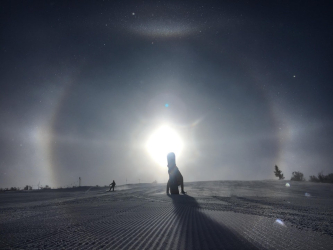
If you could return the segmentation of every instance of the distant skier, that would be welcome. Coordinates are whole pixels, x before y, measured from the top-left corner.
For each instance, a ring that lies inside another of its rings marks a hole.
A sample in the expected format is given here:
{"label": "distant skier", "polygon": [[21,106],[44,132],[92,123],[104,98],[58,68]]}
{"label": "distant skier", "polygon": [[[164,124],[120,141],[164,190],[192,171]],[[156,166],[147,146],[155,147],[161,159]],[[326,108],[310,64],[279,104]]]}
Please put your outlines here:
{"label": "distant skier", "polygon": [[172,195],[173,194],[179,194],[178,186],[180,185],[181,187],[181,193],[183,194],[187,193],[184,190],[183,177],[175,163],[175,154],[172,152],[167,155],[168,167],[169,180],[168,180],[166,193],[169,194],[169,189]]}
{"label": "distant skier", "polygon": [[113,181],[110,185],[110,190],[108,191],[111,191],[111,188],[114,192],[114,188],[116,184],[114,180]]}

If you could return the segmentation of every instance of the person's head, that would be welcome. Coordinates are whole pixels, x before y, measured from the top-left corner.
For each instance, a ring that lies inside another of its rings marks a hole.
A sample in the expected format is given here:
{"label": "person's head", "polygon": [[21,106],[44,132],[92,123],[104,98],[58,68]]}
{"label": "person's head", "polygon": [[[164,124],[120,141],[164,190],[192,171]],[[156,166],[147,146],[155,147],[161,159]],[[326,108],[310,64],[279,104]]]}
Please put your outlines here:
{"label": "person's head", "polygon": [[175,164],[175,154],[172,152],[170,152],[167,156],[168,166],[176,165]]}

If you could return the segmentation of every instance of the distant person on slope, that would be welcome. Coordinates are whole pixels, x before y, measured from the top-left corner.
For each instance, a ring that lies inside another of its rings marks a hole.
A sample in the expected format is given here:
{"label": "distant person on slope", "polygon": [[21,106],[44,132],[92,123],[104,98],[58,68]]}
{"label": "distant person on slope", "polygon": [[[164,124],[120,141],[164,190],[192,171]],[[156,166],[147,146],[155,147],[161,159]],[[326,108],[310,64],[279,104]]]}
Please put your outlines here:
{"label": "distant person on slope", "polygon": [[108,191],[111,191],[111,188],[114,192],[114,188],[116,184],[114,180],[113,181],[110,185],[110,190]]}
{"label": "distant person on slope", "polygon": [[168,180],[166,193],[169,194],[169,189],[172,195],[173,194],[179,194],[178,186],[180,185],[181,187],[181,193],[183,194],[187,193],[184,190],[183,177],[175,163],[175,154],[172,152],[167,155],[168,167],[169,180]]}

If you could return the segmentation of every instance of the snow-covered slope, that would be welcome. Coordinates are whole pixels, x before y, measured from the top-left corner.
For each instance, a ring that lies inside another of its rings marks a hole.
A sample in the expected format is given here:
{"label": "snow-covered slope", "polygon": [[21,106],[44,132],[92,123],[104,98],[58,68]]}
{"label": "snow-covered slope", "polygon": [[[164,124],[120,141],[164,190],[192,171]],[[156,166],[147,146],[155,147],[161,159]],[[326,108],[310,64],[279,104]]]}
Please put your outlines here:
{"label": "snow-covered slope", "polygon": [[107,188],[95,188],[84,187],[76,189],[0,193],[0,248],[46,248],[51,249],[64,248],[93,249],[97,248],[112,249],[289,249],[330,249],[333,245],[333,185],[328,184],[300,183],[290,182],[290,187],[286,186],[287,181],[216,181],[212,182],[203,182],[185,183],[186,195],[167,196],[165,184],[142,184],[118,186],[115,192],[105,192]]}

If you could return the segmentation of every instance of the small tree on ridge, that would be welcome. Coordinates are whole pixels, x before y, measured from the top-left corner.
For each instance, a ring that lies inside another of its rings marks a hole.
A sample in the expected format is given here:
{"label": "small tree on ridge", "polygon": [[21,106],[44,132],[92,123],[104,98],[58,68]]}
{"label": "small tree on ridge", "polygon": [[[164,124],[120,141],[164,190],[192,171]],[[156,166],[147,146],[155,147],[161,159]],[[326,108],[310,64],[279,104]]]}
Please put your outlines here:
{"label": "small tree on ridge", "polygon": [[282,171],[280,170],[279,169],[277,165],[275,165],[275,169],[274,173],[277,178],[278,176],[280,181],[281,180],[285,178],[283,175]]}
{"label": "small tree on ridge", "polygon": [[292,174],[293,176],[291,178],[292,181],[305,181],[305,179],[303,173],[299,172],[293,172]]}

